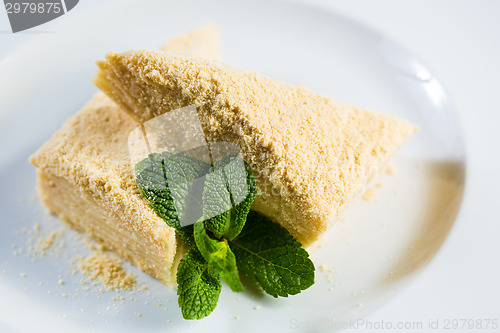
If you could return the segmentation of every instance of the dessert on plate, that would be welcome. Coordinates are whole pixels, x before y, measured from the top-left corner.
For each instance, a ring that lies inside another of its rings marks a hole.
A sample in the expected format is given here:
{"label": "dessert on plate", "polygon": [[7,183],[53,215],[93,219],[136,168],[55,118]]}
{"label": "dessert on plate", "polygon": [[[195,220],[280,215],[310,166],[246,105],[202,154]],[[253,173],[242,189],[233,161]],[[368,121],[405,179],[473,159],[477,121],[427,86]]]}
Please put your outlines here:
{"label": "dessert on plate", "polygon": [[169,285],[174,285],[176,266],[184,252],[184,245],[176,236],[175,231],[160,218],[142,195],[134,177],[134,164],[130,159],[128,148],[129,135],[141,124],[167,112],[188,106],[196,107],[203,132],[208,142],[228,142],[237,145],[254,174],[258,191],[252,209],[284,227],[305,246],[311,244],[333,223],[374,173],[400,148],[417,127],[401,119],[351,106],[313,92],[303,86],[285,83],[253,72],[234,68],[219,61],[220,53],[218,33],[215,27],[208,25],[166,43],[162,52],[136,51],[121,54],[111,53],[100,63],[95,83],[106,95],[99,93],[80,111],[66,122],[30,159],[37,168],[37,180],[40,197],[49,210],[78,230],[83,232],[154,277]]}

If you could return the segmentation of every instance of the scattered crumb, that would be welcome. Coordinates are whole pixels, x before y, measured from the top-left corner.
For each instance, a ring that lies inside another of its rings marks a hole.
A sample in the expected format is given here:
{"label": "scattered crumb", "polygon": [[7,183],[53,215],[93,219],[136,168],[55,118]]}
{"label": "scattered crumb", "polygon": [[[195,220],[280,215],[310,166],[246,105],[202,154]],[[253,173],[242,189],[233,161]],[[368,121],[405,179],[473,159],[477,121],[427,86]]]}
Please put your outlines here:
{"label": "scattered crumb", "polygon": [[371,201],[375,195],[376,193],[375,189],[374,188],[370,188],[366,190],[362,197],[363,200],[367,201]]}
{"label": "scattered crumb", "polygon": [[[77,233],[69,229],[58,220],[54,219],[54,225],[48,225],[37,223],[23,227],[15,232],[18,237],[23,238],[21,243],[16,241],[9,245],[14,256],[25,256],[33,261],[44,260],[48,255],[65,258],[71,267],[66,274],[54,277],[52,283],[48,282],[51,286],[57,284],[61,286],[69,284],[73,280],[78,285],[80,290],[69,292],[61,289],[43,290],[49,295],[55,295],[66,298],[85,297],[91,296],[103,301],[107,298],[109,303],[104,306],[105,310],[120,313],[119,308],[125,301],[134,301],[134,294],[147,290],[149,286],[144,282],[136,281],[136,277],[123,266],[123,261],[112,253],[108,252],[104,246],[98,245],[85,235]],[[124,297],[119,294],[113,297],[114,302],[102,294],[108,290],[115,290],[121,293],[121,290],[131,290],[130,296],[127,292]],[[167,307],[161,306],[163,302],[149,294],[150,301],[145,304],[156,304],[166,311]],[[27,278],[27,273],[17,273],[23,278]],[[46,285],[40,280],[36,280],[39,286]],[[7,274],[7,270],[0,270],[2,274]],[[142,313],[136,313],[137,317],[142,317]],[[100,315],[105,316],[107,312],[103,311]],[[79,310],[85,312],[86,306]],[[75,274],[75,278],[70,277]],[[169,298],[168,302],[173,301]],[[60,293],[64,291],[68,293]]]}
{"label": "scattered crumb", "polygon": [[260,308],[259,304],[258,306],[257,304],[256,307],[255,305],[253,309],[255,310],[259,310]]}
{"label": "scattered crumb", "polygon": [[363,302],[362,304],[361,302],[357,304],[358,307],[362,307],[363,306]]}
{"label": "scattered crumb", "polygon": [[239,316],[235,316],[234,319],[239,319]]}
{"label": "scattered crumb", "polygon": [[382,188],[383,186],[383,184],[381,183],[377,183],[375,186],[378,188]]}
{"label": "scattered crumb", "polygon": [[323,264],[319,266],[320,271],[324,272],[325,271],[327,270],[326,264]]}
{"label": "scattered crumb", "polygon": [[44,238],[40,238],[36,246],[36,249],[43,255],[45,251],[52,247],[54,243],[55,239],[62,236],[64,232],[62,231],[54,231]]}
{"label": "scattered crumb", "polygon": [[87,275],[92,280],[99,280],[104,283],[108,290],[123,289],[129,290],[134,288],[137,284],[134,275],[125,271],[125,270],[122,266],[122,261],[103,252],[94,252],[93,254],[87,257],[79,258],[79,268],[83,274]]}
{"label": "scattered crumb", "polygon": [[333,291],[333,288],[331,287],[327,290],[329,291]]}
{"label": "scattered crumb", "polygon": [[394,165],[392,164],[388,164],[390,165],[387,165],[385,172],[390,175],[394,175],[396,170],[395,169]]}

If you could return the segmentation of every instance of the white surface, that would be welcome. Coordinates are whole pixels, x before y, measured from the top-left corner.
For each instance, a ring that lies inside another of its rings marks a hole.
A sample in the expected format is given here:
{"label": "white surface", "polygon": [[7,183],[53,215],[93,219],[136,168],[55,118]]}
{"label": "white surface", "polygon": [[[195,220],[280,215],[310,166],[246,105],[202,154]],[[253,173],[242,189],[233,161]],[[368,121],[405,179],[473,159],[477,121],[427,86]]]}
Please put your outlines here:
{"label": "white surface", "polygon": [[[500,138],[495,126],[500,125],[499,109],[500,103],[496,96],[500,88],[500,70],[499,59],[500,25],[494,16],[500,8],[498,2],[476,1],[406,1],[404,5],[396,1],[341,1],[323,5],[368,23],[394,38],[420,57],[439,78],[447,89],[463,120],[466,133],[469,163],[466,196],[460,217],[444,247],[426,270],[401,294],[384,307],[368,317],[370,322],[422,321],[425,327],[429,320],[439,319],[443,325],[445,320],[465,318],[478,319],[499,318],[498,300],[500,295],[497,283],[500,279],[496,257],[500,251],[498,242],[499,228],[498,197],[499,179],[495,172],[500,169],[500,162],[498,156]],[[26,34],[22,36],[2,34],[0,55],[23,39],[34,38],[33,34]],[[70,15],[66,16],[49,24],[54,31],[63,19],[69,19]],[[5,26],[4,13],[0,13],[0,31]],[[88,4],[80,4],[72,12],[82,9]]]}

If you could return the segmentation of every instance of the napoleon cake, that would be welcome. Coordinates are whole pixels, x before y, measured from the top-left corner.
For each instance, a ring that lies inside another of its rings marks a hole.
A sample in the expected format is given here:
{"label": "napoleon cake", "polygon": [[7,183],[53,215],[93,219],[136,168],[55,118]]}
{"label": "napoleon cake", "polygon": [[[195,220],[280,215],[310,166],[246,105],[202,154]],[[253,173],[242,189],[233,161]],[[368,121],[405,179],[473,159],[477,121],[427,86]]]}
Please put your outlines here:
{"label": "napoleon cake", "polygon": [[[168,285],[174,285],[176,266],[183,252],[178,249],[182,244],[177,241],[175,233],[153,210],[136,185],[127,145],[129,135],[138,125],[134,118],[122,111],[115,103],[102,93],[98,93],[75,115],[67,120],[64,124],[29,160],[37,167],[37,188],[42,202],[49,210],[74,228],[84,233],[149,274]],[[219,37],[217,28],[207,25],[166,43],[162,49],[172,53],[211,58],[220,57]]]}
{"label": "napoleon cake", "polygon": [[118,104],[123,110],[140,122],[145,122],[171,110],[192,105],[196,107],[204,134],[209,142],[229,142],[237,145],[241,150],[243,158],[254,172],[258,193],[252,209],[279,223],[304,245],[312,244],[340,216],[348,204],[366,184],[369,179],[403,144],[416,130],[415,126],[396,117],[358,108],[315,93],[303,86],[285,83],[260,74],[232,67],[217,61],[185,57],[150,51],[133,51],[122,54],[109,53],[105,60],[98,62],[99,70],[94,80],[97,86]]}

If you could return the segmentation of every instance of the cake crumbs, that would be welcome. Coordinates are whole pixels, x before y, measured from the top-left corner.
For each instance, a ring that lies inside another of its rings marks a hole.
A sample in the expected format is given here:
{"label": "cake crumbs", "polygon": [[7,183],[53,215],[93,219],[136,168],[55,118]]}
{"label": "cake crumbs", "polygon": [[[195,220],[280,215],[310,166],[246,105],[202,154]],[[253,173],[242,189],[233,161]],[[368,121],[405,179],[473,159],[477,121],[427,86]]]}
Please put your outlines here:
{"label": "cake crumbs", "polygon": [[363,200],[367,201],[371,201],[375,195],[376,193],[375,189],[374,188],[370,188],[366,190],[362,197]]}
{"label": "cake crumbs", "polygon": [[394,175],[396,171],[395,168],[396,167],[392,164],[391,164],[387,165],[387,166],[385,170],[386,173],[390,175]]}
{"label": "cake crumbs", "polygon": [[326,264],[323,264],[319,266],[320,271],[324,272],[325,271],[327,270]]}
{"label": "cake crumbs", "polygon": [[254,310],[258,310],[261,308],[259,307],[261,306],[257,305],[253,307]]}
{"label": "cake crumbs", "polygon": [[127,272],[122,266],[122,261],[103,252],[95,252],[87,257],[81,257],[78,259],[79,263],[78,267],[82,273],[88,276],[93,281],[99,280],[110,290],[122,289],[129,290],[133,289],[137,283],[133,274]]}

